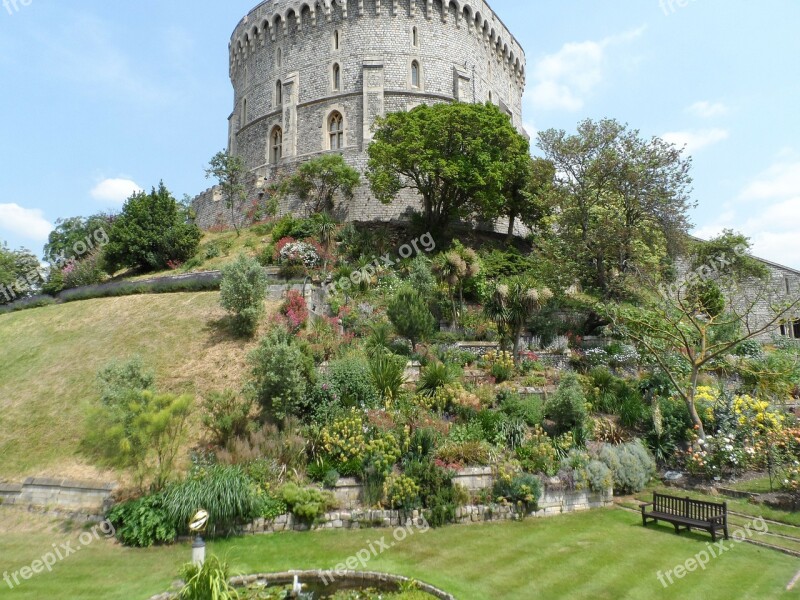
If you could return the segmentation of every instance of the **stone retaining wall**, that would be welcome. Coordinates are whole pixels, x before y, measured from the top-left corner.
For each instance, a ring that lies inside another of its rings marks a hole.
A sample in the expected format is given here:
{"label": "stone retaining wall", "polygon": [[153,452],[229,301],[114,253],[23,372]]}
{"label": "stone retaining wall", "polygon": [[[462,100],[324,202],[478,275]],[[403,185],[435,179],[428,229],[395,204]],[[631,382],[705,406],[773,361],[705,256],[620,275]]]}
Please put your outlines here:
{"label": "stone retaining wall", "polygon": [[72,511],[85,511],[102,513],[109,505],[115,484],[91,482],[63,479],[39,478],[27,478],[23,484],[7,483],[0,483],[0,498],[4,504],[55,508]]}
{"label": "stone retaining wall", "polygon": [[[268,534],[287,531],[312,531],[336,529],[348,529],[406,527],[414,526],[422,515],[420,510],[409,511],[355,509],[350,509],[325,513],[317,523],[309,523],[298,520],[291,514],[282,515],[273,520],[259,519],[245,527],[245,533],[254,534]],[[606,493],[572,490],[544,490],[537,510],[526,515],[534,517],[545,517],[611,506],[613,502],[613,491],[609,489]],[[505,505],[475,505],[456,508],[456,523],[463,524],[517,520],[521,517],[514,506]]]}

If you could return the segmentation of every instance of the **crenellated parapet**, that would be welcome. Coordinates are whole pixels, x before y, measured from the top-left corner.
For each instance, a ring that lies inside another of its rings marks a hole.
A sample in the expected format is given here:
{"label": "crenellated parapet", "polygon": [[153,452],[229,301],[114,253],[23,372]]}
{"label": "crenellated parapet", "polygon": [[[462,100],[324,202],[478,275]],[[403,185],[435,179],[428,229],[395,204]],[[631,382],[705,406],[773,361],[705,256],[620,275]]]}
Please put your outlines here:
{"label": "crenellated parapet", "polygon": [[232,75],[256,49],[276,42],[280,35],[301,34],[305,28],[317,28],[321,22],[331,23],[337,16],[344,20],[368,17],[402,17],[415,18],[419,16],[427,20],[437,19],[456,28],[464,28],[482,40],[483,44],[495,54],[498,61],[513,72],[520,86],[524,88],[526,77],[526,66],[524,50],[499,18],[485,1],[479,0],[348,0],[267,0],[256,7],[241,21],[234,31],[229,45],[230,67]]}

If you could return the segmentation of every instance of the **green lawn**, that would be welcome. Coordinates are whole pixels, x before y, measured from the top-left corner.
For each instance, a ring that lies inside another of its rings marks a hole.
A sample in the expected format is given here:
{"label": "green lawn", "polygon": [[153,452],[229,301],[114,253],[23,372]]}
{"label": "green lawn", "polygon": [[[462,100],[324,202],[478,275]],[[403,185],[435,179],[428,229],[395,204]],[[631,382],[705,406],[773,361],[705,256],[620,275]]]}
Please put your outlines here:
{"label": "green lawn", "polygon": [[742,481],[726,486],[735,490],[754,493],[767,493],[780,491],[781,478],[775,477],[771,487],[768,475],[756,478]]}
{"label": "green lawn", "polygon": [[[788,592],[784,589],[800,567],[800,561],[780,553],[745,544],[729,543],[733,548],[710,562],[705,571],[696,570],[666,589],[657,579],[657,572],[670,570],[708,548],[709,537],[701,534],[675,535],[670,526],[642,527],[638,516],[618,508],[516,523],[452,527],[416,533],[367,564],[369,569],[402,574],[430,582],[453,593],[459,600],[548,599],[700,599],[704,600],[800,598],[800,588]],[[12,592],[0,585],[0,598],[21,599],[63,598],[143,599],[169,587],[181,562],[191,554],[187,545],[139,551],[122,549],[109,542],[95,542],[55,566],[53,574],[41,574]],[[236,572],[249,573],[290,569],[330,568],[385,535],[390,539],[387,529],[244,537],[210,544],[210,550],[228,559]],[[49,550],[52,544],[78,538],[76,533],[57,536],[38,534],[0,534],[0,571],[19,569]]]}

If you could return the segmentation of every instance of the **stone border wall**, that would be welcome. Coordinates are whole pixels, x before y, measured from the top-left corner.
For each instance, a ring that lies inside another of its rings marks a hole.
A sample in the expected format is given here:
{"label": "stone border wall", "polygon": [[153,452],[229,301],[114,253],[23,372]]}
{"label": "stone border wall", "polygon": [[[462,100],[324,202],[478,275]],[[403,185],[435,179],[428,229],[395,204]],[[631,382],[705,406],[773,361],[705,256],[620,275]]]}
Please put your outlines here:
{"label": "stone border wall", "polygon": [[5,483],[0,483],[0,498],[4,504],[13,505],[49,507],[68,510],[82,510],[103,512],[109,505],[115,484],[111,483],[102,483],[63,479],[39,478],[27,478],[23,484]]}
{"label": "stone border wall", "polygon": [[[297,519],[291,514],[282,515],[273,520],[259,519],[246,526],[244,531],[248,534],[269,534],[288,531],[316,531],[338,529],[388,528],[406,526],[412,526],[423,515],[420,510],[406,511],[359,509],[352,509],[326,513],[315,523],[304,522]],[[518,520],[523,517],[546,517],[613,506],[613,492],[610,488],[604,493],[585,491],[544,490],[536,511],[521,516],[515,508],[509,505],[480,505],[464,506],[456,509],[456,524],[465,524]]]}

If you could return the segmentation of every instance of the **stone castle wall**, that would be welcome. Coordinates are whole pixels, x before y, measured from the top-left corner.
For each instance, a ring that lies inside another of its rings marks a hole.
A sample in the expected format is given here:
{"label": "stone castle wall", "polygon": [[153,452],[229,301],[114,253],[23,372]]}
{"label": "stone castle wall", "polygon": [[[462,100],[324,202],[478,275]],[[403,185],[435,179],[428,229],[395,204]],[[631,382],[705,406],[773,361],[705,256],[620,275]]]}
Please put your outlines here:
{"label": "stone castle wall", "polygon": [[[253,175],[249,196],[257,200],[259,191],[310,158],[329,152],[340,152],[349,164],[364,173],[374,120],[387,113],[408,110],[418,105],[449,101],[492,102],[508,113],[515,126],[522,132],[522,98],[525,86],[525,56],[522,48],[484,0],[309,0],[274,0],[260,3],[235,28],[230,45],[230,75],[234,90],[234,107],[229,119],[228,153],[240,155]],[[366,183],[362,183],[353,200],[338,208],[340,218],[352,221],[386,221],[407,218],[409,209],[420,205],[416,194],[404,193],[389,206],[374,200]],[[230,216],[213,188],[198,196],[193,204],[200,227],[228,226]],[[329,130],[333,113],[343,117],[343,147],[331,149]],[[275,156],[272,142],[275,131],[282,132],[281,157]],[[287,198],[280,207],[280,214],[299,211],[295,203]],[[412,81],[412,64],[418,65],[419,82]],[[339,85],[335,85],[334,68],[340,70]]]}

